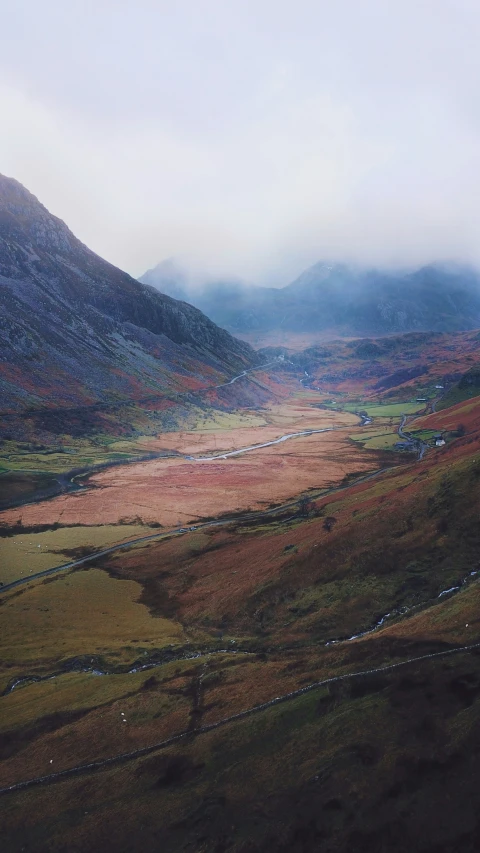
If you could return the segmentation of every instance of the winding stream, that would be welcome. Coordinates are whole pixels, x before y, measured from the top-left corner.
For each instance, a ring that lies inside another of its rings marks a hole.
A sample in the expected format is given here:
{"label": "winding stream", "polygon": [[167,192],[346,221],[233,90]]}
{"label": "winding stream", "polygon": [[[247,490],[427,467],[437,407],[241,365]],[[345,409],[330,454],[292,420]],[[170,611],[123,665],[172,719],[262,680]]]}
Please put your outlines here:
{"label": "winding stream", "polygon": [[[271,509],[234,515],[212,520],[132,539],[95,552],[79,559],[26,576],[5,584],[0,584],[0,594],[31,581],[51,575],[64,570],[78,567],[97,559],[141,543],[160,539],[175,535],[181,535],[198,530],[270,516],[298,505],[298,501],[293,501]],[[216,455],[195,457],[191,456],[180,457],[188,461],[205,462],[223,460],[230,457],[278,444],[293,438],[303,437],[332,431],[343,427],[330,427],[316,430],[306,430],[295,433],[285,434],[274,440],[256,445],[248,446]],[[381,473],[387,469],[379,469],[358,479],[357,482],[369,479]]]}
{"label": "winding stream", "polygon": [[306,430],[294,433],[285,434],[278,438],[264,443],[248,446],[227,452],[209,456],[183,456],[186,460],[199,462],[214,461],[238,455],[275,445],[286,441],[293,438],[328,432],[337,429],[341,429],[338,427],[331,427],[327,428]]}
{"label": "winding stream", "polygon": [[364,631],[349,637],[331,640],[325,643],[326,646],[334,645],[352,641],[374,633],[390,619],[401,617],[415,610],[425,607],[430,604],[447,595],[458,592],[467,584],[470,579],[480,574],[480,570],[476,570],[470,572],[461,580],[459,584],[441,591],[437,596],[409,607],[405,606],[394,610],[382,616],[378,622],[370,628]]}
{"label": "winding stream", "polygon": [[360,671],[334,676],[311,683],[302,687],[209,724],[198,727],[193,731],[189,729],[181,731],[162,741],[126,752],[71,767],[66,769],[14,783],[0,789],[0,795],[23,790],[35,786],[50,784],[62,779],[110,767],[117,764],[127,762],[163,749],[186,738],[207,733],[230,723],[239,721],[273,707],[304,695],[327,685],[357,678],[367,678],[376,674],[390,672],[409,665],[452,655],[460,654],[478,649],[480,643],[475,643],[412,657],[406,660]]}
{"label": "winding stream", "polygon": [[217,655],[250,655],[255,656],[258,652],[236,648],[228,648],[224,649],[208,649],[197,651],[170,654],[166,653],[159,660],[149,661],[144,664],[137,662],[129,669],[101,670],[93,657],[91,666],[82,665],[76,660],[68,662],[61,669],[46,675],[29,674],[17,677],[7,685],[1,696],[6,696],[13,692],[16,688],[30,684],[53,680],[69,674],[89,674],[96,676],[129,675],[161,667],[174,662],[197,659]]}
{"label": "winding stream", "polygon": [[[137,662],[127,670],[101,670],[95,657],[91,658],[91,665],[85,666],[77,659],[66,663],[61,670],[45,675],[29,674],[15,678],[6,688],[1,695],[6,696],[19,687],[28,684],[52,680],[67,674],[78,673],[89,673],[95,676],[107,676],[125,674],[133,674],[161,667],[172,662],[186,660],[194,660],[215,655],[257,655],[259,651],[237,648],[217,648],[177,653],[166,651],[159,659],[143,663]],[[468,581],[480,574],[480,570],[474,570],[464,577],[459,584],[441,591],[437,596],[414,605],[393,610],[380,618],[371,628],[348,637],[330,640],[324,643],[325,647],[346,643],[362,638],[378,631],[388,620],[398,618],[434,603],[445,596],[457,592],[467,585]]]}

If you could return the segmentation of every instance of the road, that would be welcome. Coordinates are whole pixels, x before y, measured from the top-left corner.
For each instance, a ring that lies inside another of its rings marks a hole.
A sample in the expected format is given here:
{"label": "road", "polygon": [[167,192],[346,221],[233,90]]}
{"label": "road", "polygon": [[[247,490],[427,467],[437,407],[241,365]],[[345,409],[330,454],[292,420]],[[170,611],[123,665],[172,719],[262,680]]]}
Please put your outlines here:
{"label": "road", "polygon": [[238,375],[234,377],[228,381],[202,390],[210,390],[213,388],[219,388],[226,387],[233,384],[242,378],[247,376],[251,373],[257,371],[262,371],[276,364],[282,363],[275,359],[274,361],[255,367],[243,371]]}
{"label": "road", "polygon": [[[23,577],[4,585],[0,586],[0,594],[35,580],[63,571],[79,567],[108,555],[146,542],[163,539],[217,526],[223,526],[233,523],[240,523],[275,515],[298,506],[300,501],[296,500],[271,509],[245,513],[212,520],[136,538],[114,545],[73,561]],[[342,427],[332,427],[316,430],[305,430],[300,432],[285,434],[272,441],[246,447],[212,456],[200,457],[185,456],[185,460],[200,462],[218,461],[233,456],[271,446],[298,437],[302,437],[332,431]],[[398,435],[405,441],[413,440],[417,446],[419,454],[419,460],[421,460],[429,446],[420,440],[412,439],[409,433],[403,431],[409,416],[403,415],[401,423],[398,429]],[[355,484],[365,482],[390,469],[382,468],[363,476],[347,486],[334,487],[321,493],[320,497],[335,493]],[[246,371],[231,380],[228,384],[244,376]],[[357,413],[363,425],[367,425],[367,421]],[[263,368],[252,368],[256,370]]]}
{"label": "road", "polygon": [[420,461],[423,459],[426,452],[429,448],[431,446],[424,442],[420,439],[414,437],[408,432],[404,431],[404,428],[408,420],[409,419],[407,415],[403,415],[401,423],[398,429],[398,433],[399,437],[406,441],[412,442],[415,446],[416,450],[418,453],[418,460]]}
{"label": "road", "polygon": [[[0,594],[35,580],[47,577],[53,574],[82,566],[108,555],[144,543],[180,535],[217,526],[223,526],[233,523],[241,523],[274,515],[299,506],[299,500],[295,500],[271,509],[244,513],[211,520],[131,539],[97,551],[78,559],[39,572],[33,573],[6,584],[0,585]],[[274,440],[260,444],[246,447],[215,456],[203,457],[184,456],[186,460],[200,462],[217,461],[222,459],[273,445],[298,437],[303,437],[335,430],[343,427],[332,427],[316,430],[305,430],[300,432],[285,434]],[[356,483],[364,482],[384,472],[388,468],[382,468],[356,480]],[[321,496],[343,490],[347,486],[340,486],[323,492]]]}

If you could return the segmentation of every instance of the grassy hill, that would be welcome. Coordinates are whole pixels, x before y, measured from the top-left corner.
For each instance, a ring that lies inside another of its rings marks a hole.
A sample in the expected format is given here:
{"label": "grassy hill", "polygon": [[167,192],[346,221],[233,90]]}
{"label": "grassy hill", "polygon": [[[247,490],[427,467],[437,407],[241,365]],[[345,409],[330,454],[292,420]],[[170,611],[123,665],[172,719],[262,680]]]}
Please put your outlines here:
{"label": "grassy hill", "polygon": [[444,409],[455,405],[466,400],[471,399],[480,395],[480,369],[476,366],[465,373],[460,380],[451,387],[448,390],[438,403],[437,406],[438,409]]}

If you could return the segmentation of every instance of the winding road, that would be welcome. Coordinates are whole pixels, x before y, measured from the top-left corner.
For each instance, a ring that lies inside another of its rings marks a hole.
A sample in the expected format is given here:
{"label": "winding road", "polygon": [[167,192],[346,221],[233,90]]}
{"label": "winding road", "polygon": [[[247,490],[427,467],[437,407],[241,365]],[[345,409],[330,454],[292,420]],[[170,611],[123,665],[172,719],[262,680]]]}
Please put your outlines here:
{"label": "winding road", "polygon": [[214,386],[210,386],[202,390],[210,390],[215,387],[215,389],[229,386],[241,379],[248,376],[251,372],[262,371],[269,367],[273,366],[275,364],[282,363],[277,359],[272,362],[248,369],[243,371],[239,374],[226,382]]}
{"label": "winding road", "polygon": [[409,419],[408,415],[403,415],[401,423],[398,429],[398,433],[399,437],[406,441],[413,443],[418,454],[418,460],[420,461],[423,459],[426,452],[430,446],[422,440],[414,437],[410,433],[405,431],[404,428]]}

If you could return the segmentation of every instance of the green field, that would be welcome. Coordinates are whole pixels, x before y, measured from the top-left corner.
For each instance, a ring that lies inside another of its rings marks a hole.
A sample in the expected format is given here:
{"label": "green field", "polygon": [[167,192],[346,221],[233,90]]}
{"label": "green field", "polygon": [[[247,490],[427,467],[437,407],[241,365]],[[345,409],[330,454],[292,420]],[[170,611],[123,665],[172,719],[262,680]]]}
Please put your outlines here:
{"label": "green field", "polygon": [[399,441],[399,437],[397,431],[393,430],[386,431],[382,428],[373,431],[357,433],[350,436],[352,440],[365,446],[365,448],[375,450],[389,450],[394,449],[395,443]]}
{"label": "green field", "polygon": [[64,527],[37,533],[23,532],[13,536],[0,537],[0,582],[5,584],[37,572],[54,567],[91,551],[100,550],[116,543],[159,532],[158,528],[153,528],[141,525],[129,524],[131,525],[111,525]]}
{"label": "green field", "polygon": [[411,429],[409,431],[414,437],[426,442],[432,440],[434,436],[438,434],[439,430],[425,429],[418,430]]}
{"label": "green field", "polygon": [[107,658],[133,660],[138,654],[138,648],[155,649],[182,642],[186,639],[182,627],[177,621],[151,615],[147,607],[138,602],[143,588],[134,581],[118,581],[102,571],[93,568],[52,578],[23,589],[21,596],[9,595],[2,605],[2,636],[0,640],[1,657],[4,667],[13,675],[12,668],[38,668],[75,655],[101,655]]}
{"label": "green field", "polygon": [[383,418],[400,417],[405,414],[413,414],[423,412],[425,404],[414,401],[410,401],[401,403],[372,403],[359,400],[359,401],[345,403],[326,401],[322,404],[329,408],[355,413],[360,411],[367,413],[369,417],[377,418],[379,417]]}
{"label": "green field", "polygon": [[[55,448],[40,448],[34,445],[20,444],[13,442],[3,442],[0,451],[0,473],[27,471],[33,473],[62,473],[78,468],[85,468],[123,460],[127,461],[131,458],[142,453],[141,449],[132,442],[114,442],[109,444],[97,443],[92,443],[80,441]],[[143,453],[148,452],[143,448]]]}
{"label": "green field", "polygon": [[[423,411],[426,405],[413,401],[414,402],[384,404],[368,404],[364,406],[361,406],[361,411],[365,410],[369,416],[375,418],[400,417],[405,414],[412,414]],[[349,409],[348,406],[344,407],[352,411],[358,410],[357,406],[351,409]]]}

